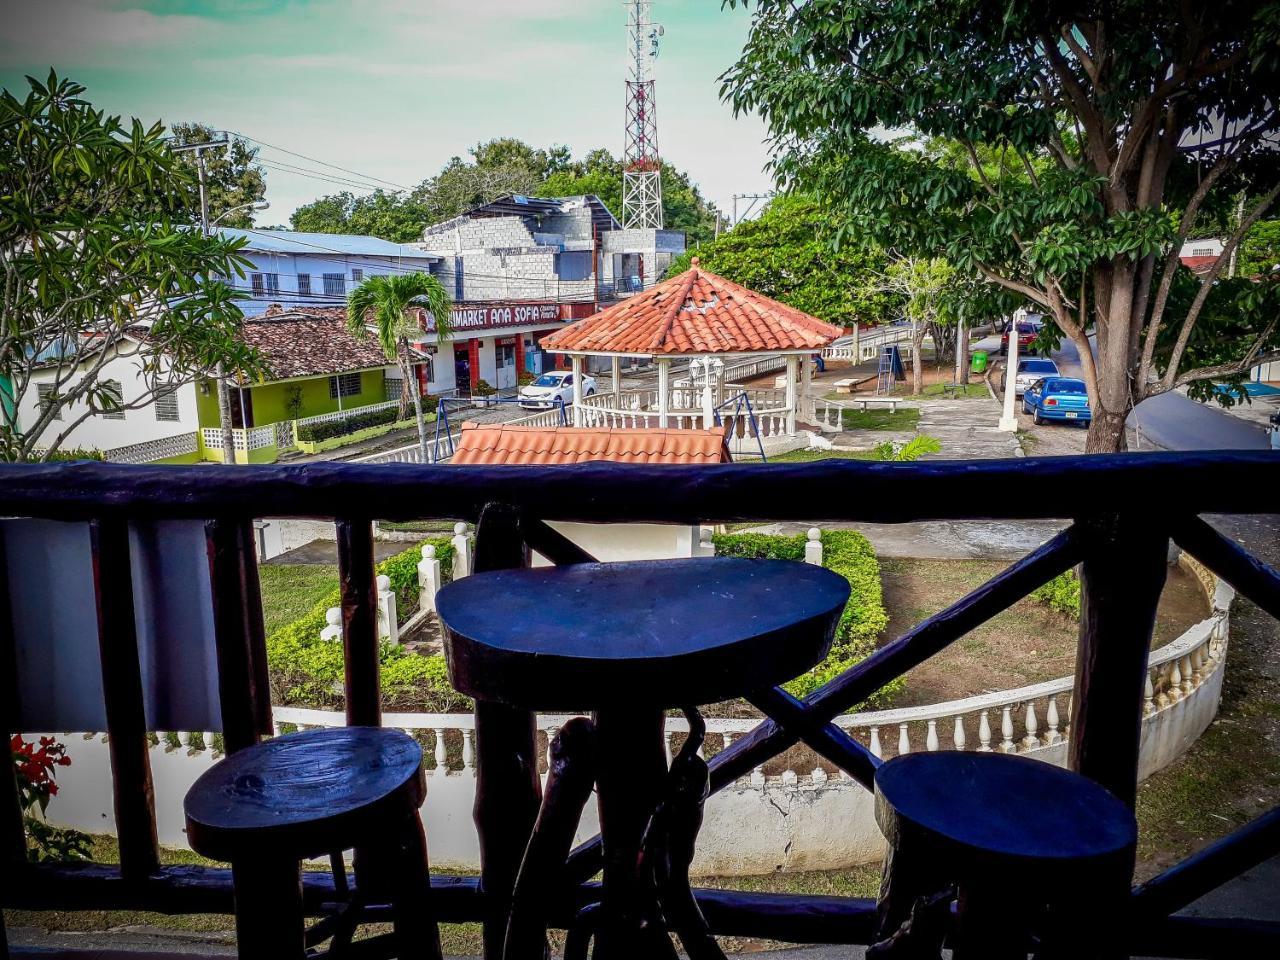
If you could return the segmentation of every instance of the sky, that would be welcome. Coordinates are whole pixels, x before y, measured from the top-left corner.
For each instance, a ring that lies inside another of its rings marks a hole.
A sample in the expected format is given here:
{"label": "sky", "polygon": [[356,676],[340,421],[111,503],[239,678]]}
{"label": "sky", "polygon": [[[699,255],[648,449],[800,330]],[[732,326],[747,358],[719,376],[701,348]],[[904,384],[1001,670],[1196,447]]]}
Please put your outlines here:
{"label": "sky", "polygon": [[[86,85],[89,100],[112,113],[168,122],[199,121],[265,142],[269,209],[258,214],[258,224],[282,224],[299,204],[353,186],[300,174],[286,165],[356,182],[412,187],[479,141],[499,136],[516,136],[536,146],[568,145],[576,156],[601,145],[621,154],[627,53],[626,10],[621,0],[2,0],[4,27],[0,34],[0,85],[14,92],[25,90],[24,74],[46,75],[50,67]],[[764,127],[757,117],[736,118],[719,99],[718,76],[735,61],[747,33],[749,17],[742,9],[722,11],[720,0],[654,0],[653,18],[665,31],[655,68],[659,147],[664,159],[689,172],[707,196],[729,214],[732,194],[764,192],[770,188]],[[346,168],[357,175],[319,165],[315,160]]]}

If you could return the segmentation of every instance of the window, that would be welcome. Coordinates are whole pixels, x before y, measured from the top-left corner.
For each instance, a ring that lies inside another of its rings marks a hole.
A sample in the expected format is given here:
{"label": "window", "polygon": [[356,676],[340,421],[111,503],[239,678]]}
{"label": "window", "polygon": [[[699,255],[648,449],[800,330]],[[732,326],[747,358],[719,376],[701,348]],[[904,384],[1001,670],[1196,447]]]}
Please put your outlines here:
{"label": "window", "polygon": [[262,275],[265,280],[266,292],[270,295],[274,295],[278,293],[279,287],[279,275],[276,273],[266,273]]}
{"label": "window", "polygon": [[155,413],[157,421],[172,422],[179,422],[178,390],[177,386],[165,386],[157,389],[155,400]]}
{"label": "window", "polygon": [[360,268],[352,268],[351,273],[352,282],[357,284],[361,282],[363,278],[363,270]]}
{"label": "window", "polygon": [[329,386],[330,399],[359,395],[362,391],[361,378],[359,373],[352,373],[330,377]]}
{"label": "window", "polygon": [[251,273],[251,280],[252,292],[254,296],[262,296],[264,293],[264,274],[260,273]]}
{"label": "window", "polygon": [[556,270],[559,279],[565,281],[576,281],[589,279],[591,275],[591,251],[567,251],[555,255],[556,261]]}
{"label": "window", "polygon": [[[42,412],[50,406],[52,401],[55,388],[53,384],[43,384],[37,384],[37,394],[39,407]],[[53,419],[58,420],[62,420],[62,413],[60,408],[54,414]]]}
{"label": "window", "polygon": [[325,296],[345,296],[345,284],[343,274],[337,273],[325,273],[323,276],[323,288]]}
{"label": "window", "polygon": [[107,419],[120,420],[125,419],[125,412],[121,410],[111,410],[111,406],[118,406],[124,403],[122,387],[120,381],[101,381],[100,402],[104,409],[102,416]]}
{"label": "window", "polygon": [[310,296],[311,292],[311,278],[309,273],[301,273],[297,275],[297,291],[300,296]]}
{"label": "window", "polygon": [[1210,247],[1198,247],[1192,249],[1191,255],[1197,257],[1203,257],[1214,256],[1215,254],[1214,248]]}

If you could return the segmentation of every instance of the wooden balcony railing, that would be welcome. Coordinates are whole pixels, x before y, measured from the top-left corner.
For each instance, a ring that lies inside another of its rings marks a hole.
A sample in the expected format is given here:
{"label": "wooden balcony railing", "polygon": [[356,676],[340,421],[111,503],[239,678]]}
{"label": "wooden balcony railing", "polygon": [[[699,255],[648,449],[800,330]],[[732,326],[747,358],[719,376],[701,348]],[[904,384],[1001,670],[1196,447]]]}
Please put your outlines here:
{"label": "wooden balcony railing", "polygon": [[[975,590],[801,700],[777,688],[754,699],[768,717],[711,761],[711,790],[721,789],[801,740],[865,786],[882,760],[832,720],[1055,576],[1079,565],[1084,594],[1069,740],[1070,766],[1133,805],[1152,627],[1170,539],[1272,616],[1280,616],[1280,575],[1209,525],[1199,515],[1273,513],[1280,484],[1280,459],[1264,452],[902,464],[846,461],[774,466],[655,467],[596,464],[557,468],[320,464],[297,467],[139,467],[93,464],[0,467],[0,516],[51,519],[89,524],[121,864],[31,864],[26,861],[15,780],[7,770],[0,785],[0,855],[6,859],[3,906],[48,909],[142,909],[174,913],[231,912],[233,898],[229,870],[159,865],[133,604],[129,523],[197,519],[205,524],[223,737],[229,752],[272,734],[252,519],[264,517],[332,518],[339,551],[347,723],[378,724],[381,719],[372,521],[453,518],[477,523],[476,570],[522,565],[533,550],[558,564],[591,559],[543,521],[700,523],[780,520],[893,522],[1057,517],[1073,521],[1065,530]],[[1114,952],[1178,957],[1274,955],[1280,944],[1280,924],[1175,915],[1182,907],[1280,850],[1280,810],[1274,810],[1134,890]],[[507,898],[539,801],[533,717],[506,708],[477,716],[476,766],[482,877],[433,877],[441,922],[483,921],[499,945]],[[714,933],[804,943],[869,943],[877,926],[875,901],[701,890],[696,897]],[[598,897],[599,843],[593,840],[570,855],[552,922],[571,928]],[[0,592],[0,707],[7,730],[16,732],[14,642],[7,593]],[[306,873],[305,904],[317,915],[336,899],[333,878]],[[1034,489],[1073,493],[1056,499],[1025,494]]]}

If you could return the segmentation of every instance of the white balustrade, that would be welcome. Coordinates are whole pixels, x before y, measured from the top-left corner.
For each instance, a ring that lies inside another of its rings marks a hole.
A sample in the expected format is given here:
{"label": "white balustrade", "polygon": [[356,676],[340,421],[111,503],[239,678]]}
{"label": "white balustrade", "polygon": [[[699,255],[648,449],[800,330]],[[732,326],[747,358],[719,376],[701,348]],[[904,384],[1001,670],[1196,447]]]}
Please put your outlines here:
{"label": "white balustrade", "polygon": [[450,539],[454,549],[452,576],[454,582],[470,574],[472,570],[471,555],[471,542],[467,532],[467,525],[463,522],[457,522],[454,528],[454,536]]}
{"label": "white balustrade", "polygon": [[807,531],[804,552],[804,562],[810,564],[821,566],[823,562],[823,546],[821,540],[821,529],[813,527]]}
{"label": "white balustrade", "polygon": [[436,556],[436,547],[431,544],[424,544],[421,548],[421,559],[417,566],[419,589],[419,608],[423,611],[435,611],[435,597],[442,585],[442,574],[440,561]]}

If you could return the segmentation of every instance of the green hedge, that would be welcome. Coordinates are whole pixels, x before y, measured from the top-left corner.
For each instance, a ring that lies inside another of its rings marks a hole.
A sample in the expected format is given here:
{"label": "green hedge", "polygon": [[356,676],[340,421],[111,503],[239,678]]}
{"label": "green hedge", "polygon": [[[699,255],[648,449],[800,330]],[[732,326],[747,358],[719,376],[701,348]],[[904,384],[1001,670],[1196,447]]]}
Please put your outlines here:
{"label": "green hedge", "polygon": [[1054,611],[1077,620],[1080,614],[1081,596],[1081,584],[1073,569],[1059,575],[1037,589],[1030,594],[1031,599],[1044,604]]}
{"label": "green hedge", "polygon": [[[398,407],[390,408],[364,413],[353,413],[340,419],[302,425],[297,428],[297,439],[306,442],[315,442],[347,435],[362,430],[395,422],[398,417]],[[424,416],[435,412],[438,402],[435,397],[421,397]],[[410,414],[414,413],[410,406]]]}
{"label": "green hedge", "polygon": [[[273,703],[320,707],[340,707],[343,700],[344,657],[342,644],[320,639],[328,609],[340,605],[340,595],[336,586],[332,593],[321,599],[306,615],[274,632],[267,641]],[[471,701],[450,687],[443,655],[420,655],[384,642],[381,652],[381,678],[384,705],[389,709],[440,712],[469,709]],[[396,594],[400,620],[416,603],[418,591],[417,565],[421,557],[420,544],[377,564],[377,573],[387,575]],[[451,578],[454,551],[449,537],[425,539],[424,543],[435,545],[444,581]]]}
{"label": "green hedge", "polygon": [[[798,697],[806,695],[862,660],[875,650],[877,640],[888,624],[888,615],[884,609],[879,566],[870,542],[856,531],[832,530],[822,532],[824,567],[847,578],[852,593],[838,625],[830,655],[818,666],[785,685],[787,690]],[[791,536],[740,533],[713,536],[717,555],[762,559],[803,560],[806,540],[803,534]],[[899,677],[854,708],[884,709],[904,684]]]}

